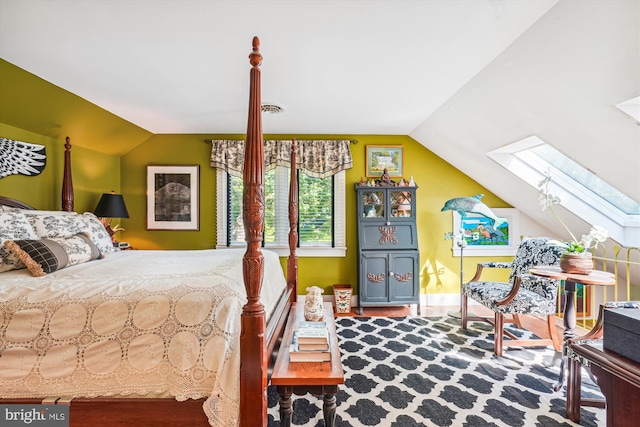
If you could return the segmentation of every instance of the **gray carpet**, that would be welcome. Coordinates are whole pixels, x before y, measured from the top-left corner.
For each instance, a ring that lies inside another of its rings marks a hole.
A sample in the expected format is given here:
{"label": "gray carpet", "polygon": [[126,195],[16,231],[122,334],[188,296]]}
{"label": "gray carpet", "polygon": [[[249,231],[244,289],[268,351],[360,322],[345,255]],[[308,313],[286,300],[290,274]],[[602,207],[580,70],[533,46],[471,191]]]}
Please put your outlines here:
{"label": "gray carpet", "polygon": [[[345,374],[345,382],[337,396],[337,409],[336,426],[382,426],[397,427],[430,426],[508,427],[527,426],[553,427],[558,426],[605,426],[605,413],[602,409],[582,408],[580,425],[565,418],[565,391],[554,392],[552,386],[558,377],[559,367],[547,368],[544,363],[550,361],[553,355],[552,348],[506,349],[502,358],[493,356],[493,328],[484,322],[473,322],[466,331],[461,329],[459,319],[450,318],[372,317],[366,318],[346,317],[337,319],[337,328]],[[322,398],[295,395],[293,425],[310,427],[323,426]],[[280,426],[275,388],[269,386],[269,427]],[[598,388],[583,374],[583,394],[601,398]],[[519,335],[529,335],[524,331],[508,328]]]}

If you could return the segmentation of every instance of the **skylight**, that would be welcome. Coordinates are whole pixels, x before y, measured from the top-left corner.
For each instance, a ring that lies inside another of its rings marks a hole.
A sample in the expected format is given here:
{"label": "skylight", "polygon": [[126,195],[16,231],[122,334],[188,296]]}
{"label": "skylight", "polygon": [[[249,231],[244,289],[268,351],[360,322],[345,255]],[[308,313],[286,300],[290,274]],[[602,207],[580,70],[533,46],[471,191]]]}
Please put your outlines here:
{"label": "skylight", "polygon": [[624,194],[538,137],[532,136],[487,153],[487,155],[527,183],[537,188],[539,182],[550,172],[552,179],[552,193],[560,197],[562,205],[587,222],[602,225],[610,231],[612,237],[622,245],[635,246],[640,239],[640,203]]}

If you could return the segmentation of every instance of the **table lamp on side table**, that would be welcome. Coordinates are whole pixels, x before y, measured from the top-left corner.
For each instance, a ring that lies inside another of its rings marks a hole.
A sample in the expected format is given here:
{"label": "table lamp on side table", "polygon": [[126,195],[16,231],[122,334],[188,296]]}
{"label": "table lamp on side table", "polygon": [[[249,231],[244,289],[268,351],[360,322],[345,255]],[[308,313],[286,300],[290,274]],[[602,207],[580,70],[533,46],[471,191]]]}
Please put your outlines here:
{"label": "table lamp on side table", "polygon": [[112,218],[129,218],[129,216],[123,196],[112,191],[111,193],[104,193],[94,211],[94,214],[99,217],[105,228],[111,237],[114,246],[118,246],[118,242],[115,239],[114,234],[118,231],[125,230],[117,225],[112,228],[111,225]]}

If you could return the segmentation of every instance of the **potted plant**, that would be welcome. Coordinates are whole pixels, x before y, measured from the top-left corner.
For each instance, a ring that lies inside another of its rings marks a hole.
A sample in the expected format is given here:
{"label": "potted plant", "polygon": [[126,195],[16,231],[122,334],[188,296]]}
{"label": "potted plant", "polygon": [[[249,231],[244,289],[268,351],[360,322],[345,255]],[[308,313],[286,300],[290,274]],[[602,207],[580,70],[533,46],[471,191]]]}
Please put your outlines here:
{"label": "potted plant", "polygon": [[592,226],[590,233],[582,236],[579,241],[553,209],[553,205],[561,203],[560,198],[549,193],[548,187],[551,177],[548,172],[546,178],[540,182],[538,186],[540,193],[539,198],[541,207],[543,211],[548,208],[560,223],[567,231],[573,240],[568,242],[564,242],[557,240],[550,240],[549,243],[564,248],[565,252],[561,256],[560,263],[560,267],[563,272],[579,274],[590,274],[593,268],[592,252],[591,251],[597,244],[605,241],[608,237],[608,231],[602,227],[597,225]]}

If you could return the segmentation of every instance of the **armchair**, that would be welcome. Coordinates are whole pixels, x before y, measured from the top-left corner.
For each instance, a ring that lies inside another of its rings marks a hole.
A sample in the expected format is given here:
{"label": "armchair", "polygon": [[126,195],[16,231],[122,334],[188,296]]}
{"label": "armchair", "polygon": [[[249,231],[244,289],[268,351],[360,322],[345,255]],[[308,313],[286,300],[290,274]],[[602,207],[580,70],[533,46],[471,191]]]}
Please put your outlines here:
{"label": "armchair", "polygon": [[[494,353],[498,356],[502,356],[503,346],[543,346],[552,345],[558,352],[563,344],[557,335],[555,319],[558,285],[557,280],[533,276],[527,272],[536,265],[558,265],[562,249],[547,242],[552,239],[546,237],[526,238],[520,245],[512,262],[487,262],[479,263],[474,277],[462,286],[461,322],[464,330],[469,320],[482,320],[493,324],[495,329],[494,336]],[[520,314],[546,315],[549,337],[529,340],[522,340],[504,329],[504,322],[515,323],[521,329],[521,323],[519,318]],[[511,268],[508,282],[480,281],[484,268]],[[493,319],[486,317],[470,316],[468,312],[468,298],[475,300],[493,311],[494,315]],[[504,334],[511,339],[503,343]],[[511,316],[505,320],[505,314]]]}

